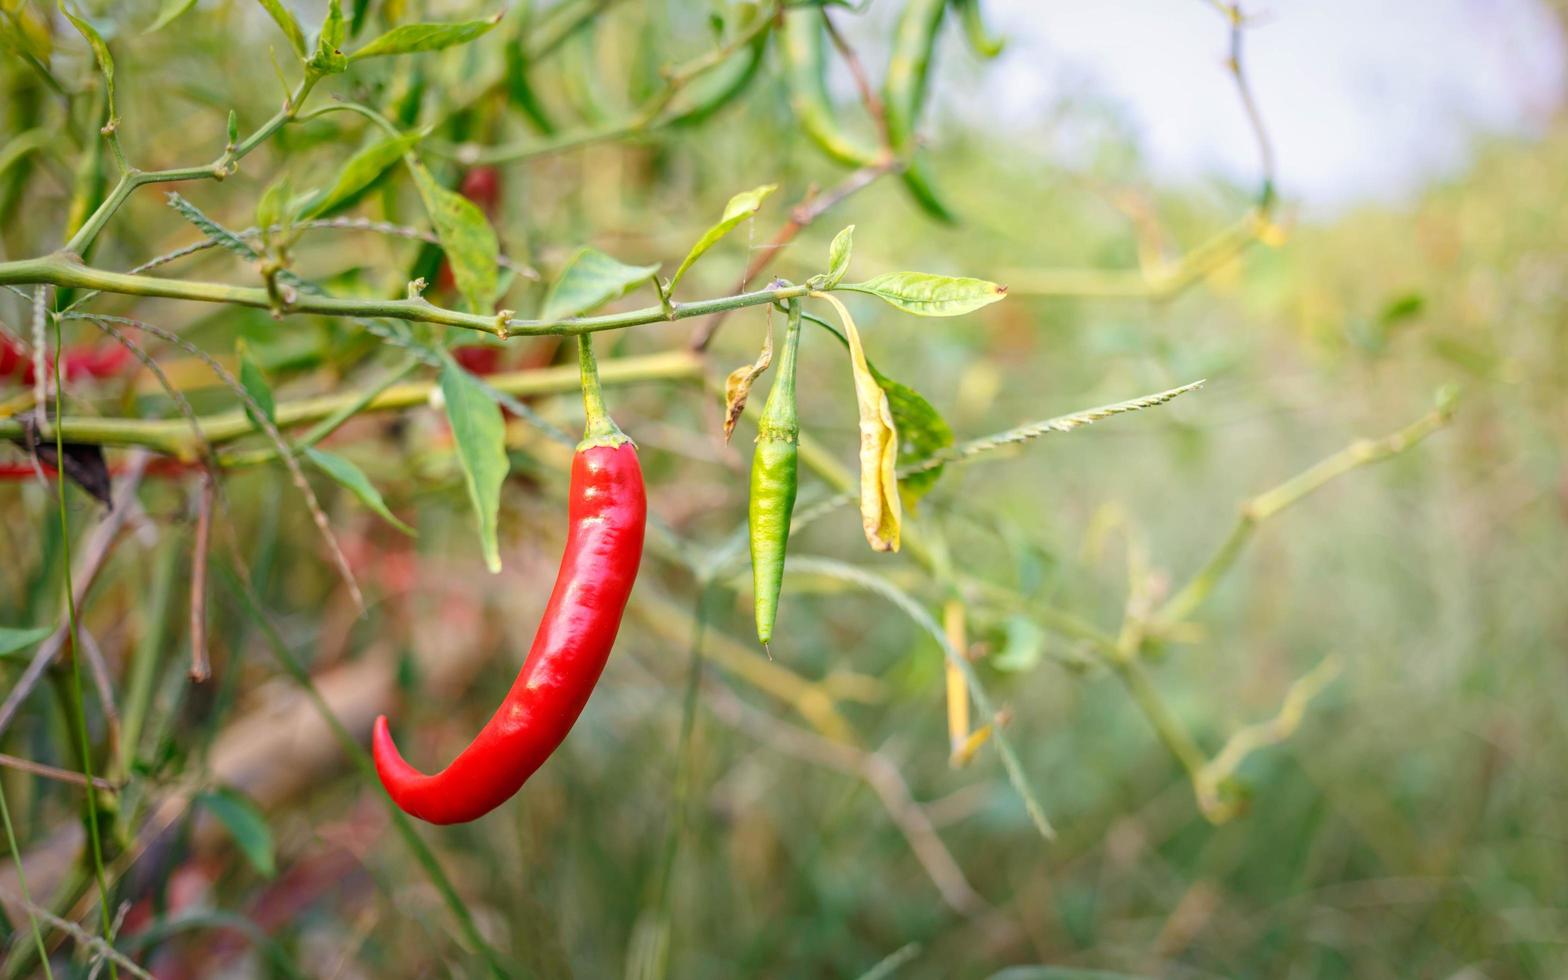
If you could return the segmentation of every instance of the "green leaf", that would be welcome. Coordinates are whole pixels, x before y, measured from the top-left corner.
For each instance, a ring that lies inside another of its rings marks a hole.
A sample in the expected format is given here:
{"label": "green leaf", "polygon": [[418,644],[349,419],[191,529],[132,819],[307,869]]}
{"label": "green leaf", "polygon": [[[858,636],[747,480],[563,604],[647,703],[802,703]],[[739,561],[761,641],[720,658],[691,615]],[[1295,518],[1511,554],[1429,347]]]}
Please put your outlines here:
{"label": "green leaf", "polygon": [[1006,287],[985,280],[911,272],[898,272],[881,275],[862,283],[844,284],[838,288],[874,295],[900,310],[922,316],[953,316],[965,314],[1000,300],[1006,296]]}
{"label": "green leaf", "polygon": [[115,68],[113,59],[107,44],[101,35],[90,22],[74,13],[66,4],[65,0],[59,0],[59,8],[90,46],[100,71],[105,77],[109,119],[106,128],[112,131],[118,120],[115,104]]}
{"label": "green leaf", "polygon": [[195,5],[196,0],[165,0],[158,17],[154,22],[144,33],[150,34],[162,29],[187,11]]}
{"label": "green leaf", "polygon": [[[252,356],[247,343],[242,339],[237,342],[237,349],[239,364],[239,380],[245,391],[260,409],[268,421],[275,420],[275,398],[266,377]],[[244,407],[246,415],[260,428],[265,428],[250,404],[246,403]]]}
{"label": "green leaf", "polygon": [[[890,412],[900,439],[898,465],[901,469],[931,457],[954,443],[954,434],[940,413],[918,391],[883,375],[868,358],[866,365],[875,383],[886,395]],[[929,470],[900,477],[899,485],[901,495],[911,507],[934,485],[943,468],[939,465]],[[849,339],[830,323],[807,313],[805,318],[827,330],[850,350]]]}
{"label": "green leaf", "polygon": [[308,448],[305,452],[306,457],[324,473],[352,493],[363,503],[394,526],[410,536],[416,536],[414,529],[396,517],[388,508],[381,494],[359,467],[342,456],[314,448]]}
{"label": "green leaf", "polygon": [[1021,673],[1034,669],[1040,662],[1045,651],[1046,636],[1043,630],[1032,620],[1025,616],[1016,615],[1008,618],[1004,628],[1005,641],[1002,650],[987,661],[994,669],[1005,672]]}
{"label": "green leaf", "polygon": [[5,657],[26,649],[42,641],[54,631],[54,627],[42,626],[43,627],[25,628],[0,627],[0,657]]}
{"label": "green leaf", "polygon": [[727,204],[720,220],[706,231],[679,265],[669,284],[669,292],[673,290],[688,268],[714,244],[745,220],[757,212],[765,198],[777,188],[778,184],[768,184],[734,195]]}
{"label": "green leaf", "polygon": [[278,0],[258,0],[261,5],[286,36],[298,57],[304,59],[306,55],[306,41],[302,30],[292,13]]}
{"label": "green leaf", "polygon": [[[270,247],[274,241],[286,244],[291,240],[291,214],[289,205],[292,191],[289,175],[285,174],[267,187],[258,203],[255,222],[261,230],[263,241]],[[276,232],[272,230],[275,226],[280,226]]]}
{"label": "green leaf", "polygon": [[440,385],[458,456],[478,522],[481,544],[487,566],[493,574],[501,569],[497,536],[500,489],[508,471],[509,462],[504,443],[505,425],[500,409],[473,378],[444,353]]}
{"label": "green leaf", "polygon": [[451,23],[424,23],[399,25],[348,56],[350,61],[373,57],[386,56],[441,49],[469,42],[492,30],[500,20],[500,13],[491,18]]}
{"label": "green leaf", "polygon": [[408,133],[397,137],[389,137],[358,150],[344,165],[331,188],[309,202],[300,214],[300,220],[307,220],[326,213],[344,202],[352,199],[372,183],[388,168],[410,150],[419,138],[419,133]]}
{"label": "green leaf", "polygon": [[573,255],[550,288],[540,312],[540,319],[553,321],[581,315],[625,294],[657,273],[659,265],[639,266],[627,265],[600,251],[584,246]]}
{"label": "green leaf", "polygon": [[203,807],[225,827],[247,860],[257,872],[270,878],[276,871],[274,840],[265,819],[257,807],[247,798],[234,790],[222,789],[198,794],[193,801]]}
{"label": "green leaf", "polygon": [[829,269],[823,289],[833,289],[839,285],[848,270],[852,251],[852,238],[855,225],[850,225],[841,230],[832,241],[829,252]]}
{"label": "green leaf", "polygon": [[341,73],[347,69],[348,59],[340,50],[346,34],[346,24],[342,13],[340,0],[329,0],[328,9],[317,42],[315,52],[307,66],[320,75]]}
{"label": "green leaf", "polygon": [[496,295],[499,247],[495,233],[479,207],[459,194],[441,186],[422,163],[411,159],[409,164],[421,197],[452,270],[458,288],[472,311],[482,313],[490,313]]}

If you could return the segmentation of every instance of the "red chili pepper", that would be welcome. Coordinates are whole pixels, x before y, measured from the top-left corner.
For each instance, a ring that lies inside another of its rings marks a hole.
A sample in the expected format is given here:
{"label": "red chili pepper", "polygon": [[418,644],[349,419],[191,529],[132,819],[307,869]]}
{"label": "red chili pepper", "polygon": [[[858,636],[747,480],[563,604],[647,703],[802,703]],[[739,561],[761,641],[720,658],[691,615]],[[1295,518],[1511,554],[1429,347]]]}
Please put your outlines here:
{"label": "red chili pepper", "polygon": [[[132,360],[130,350],[117,342],[93,346],[78,346],[66,349],[62,372],[66,381],[75,381],[84,378],[106,378],[119,374]],[[34,364],[30,355],[10,339],[0,333],[0,377],[19,375],[24,384],[32,384],[34,380]],[[54,359],[46,356],[46,369],[52,376],[54,369]]]}
{"label": "red chili pepper", "polygon": [[586,335],[578,339],[589,425],[573,459],[569,493],[569,531],[557,580],[527,658],[504,701],[471,744],[440,772],[429,776],[409,766],[395,746],[384,714],[375,721],[372,754],[382,782],[395,803],[408,814],[441,825],[475,820],[509,799],[560,745],[579,716],[606,664],[641,559],[646,511],[645,492],[636,449],[605,412],[593,356]]}

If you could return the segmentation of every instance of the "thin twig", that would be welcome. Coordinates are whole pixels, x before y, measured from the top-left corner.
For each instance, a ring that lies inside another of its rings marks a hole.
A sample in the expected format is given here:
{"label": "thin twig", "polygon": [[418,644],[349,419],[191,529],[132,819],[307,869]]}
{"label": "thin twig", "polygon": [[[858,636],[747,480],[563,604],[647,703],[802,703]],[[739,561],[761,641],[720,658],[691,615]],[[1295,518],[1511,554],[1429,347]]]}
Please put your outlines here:
{"label": "thin twig", "polygon": [[320,503],[298,463],[271,417],[256,402],[254,398],[225,367],[209,354],[179,335],[146,322],[132,318],[98,313],[67,315],[73,318],[104,320],[130,326],[159,337],[203,361],[244,404],[251,418],[277,449],[294,485],[304,500],[312,520],[326,544],[337,569],[357,607],[363,612],[364,606],[363,596],[350,566],[338,543]]}
{"label": "thin twig", "polygon": [[[91,533],[72,570],[72,578],[75,606],[80,607],[114,546],[120,538],[119,533],[133,509],[132,505],[147,457],[147,453],[139,452],[132,457],[131,466],[121,480],[114,506]],[[0,735],[5,732],[17,711],[65,645],[72,625],[67,617],[40,646],[34,656],[0,706]]]}
{"label": "thin twig", "polygon": [[120,734],[120,718],[115,702],[113,689],[104,655],[92,633],[83,625],[79,623],[77,633],[78,649],[86,663],[105,718],[109,757],[117,756]]}
{"label": "thin twig", "polygon": [[189,622],[190,626],[191,661],[189,672],[190,679],[197,683],[205,682],[211,674],[207,647],[206,602],[207,563],[214,506],[216,482],[210,467],[203,467],[197,497],[197,521],[192,551]]}
{"label": "thin twig", "polygon": [[99,957],[106,959],[140,980],[157,980],[153,976],[111,945],[106,940],[88,932],[80,926],[45,909],[8,892],[0,889],[0,902],[19,908],[40,919],[71,937],[76,943]]}
{"label": "thin twig", "polygon": [[908,788],[896,766],[884,756],[842,744],[774,718],[743,702],[725,687],[714,684],[708,702],[711,710],[720,721],[753,737],[771,749],[860,778],[872,788],[948,906],[961,915],[970,916],[989,910],[989,904],[975,891]]}
{"label": "thin twig", "polygon": [[[0,767],[8,768],[55,781],[81,786],[88,786],[88,779],[82,773],[18,757],[0,752]],[[106,778],[94,776],[91,781],[96,788],[109,792],[117,791],[120,787],[115,782]]]}

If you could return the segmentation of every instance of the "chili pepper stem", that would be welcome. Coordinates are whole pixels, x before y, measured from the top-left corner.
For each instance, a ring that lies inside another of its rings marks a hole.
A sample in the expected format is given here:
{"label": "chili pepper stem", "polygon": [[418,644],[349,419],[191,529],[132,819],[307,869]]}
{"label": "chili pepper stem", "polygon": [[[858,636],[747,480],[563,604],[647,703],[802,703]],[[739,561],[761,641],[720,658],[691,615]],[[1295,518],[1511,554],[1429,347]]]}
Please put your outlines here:
{"label": "chili pepper stem", "polygon": [[595,446],[615,447],[631,442],[610,416],[606,408],[591,339],[587,334],[578,335],[578,355],[586,419],[584,437],[577,447],[578,451]]}

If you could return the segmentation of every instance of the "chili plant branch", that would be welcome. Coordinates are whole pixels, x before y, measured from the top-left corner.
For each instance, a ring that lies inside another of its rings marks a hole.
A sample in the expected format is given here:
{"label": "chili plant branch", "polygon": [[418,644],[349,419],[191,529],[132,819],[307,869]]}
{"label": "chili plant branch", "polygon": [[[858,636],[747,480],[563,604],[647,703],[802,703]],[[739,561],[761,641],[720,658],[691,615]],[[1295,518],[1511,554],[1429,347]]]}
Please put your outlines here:
{"label": "chili plant branch", "polygon": [[[380,317],[463,328],[499,336],[577,335],[700,316],[802,296],[810,291],[808,285],[789,285],[713,299],[671,304],[669,312],[661,305],[617,313],[553,320],[508,319],[500,316],[475,314],[436,306],[422,299],[382,299],[299,294],[282,312],[357,317]],[[59,255],[0,263],[0,285],[40,284],[97,290],[119,294],[275,309],[278,301],[264,288],[178,280],[113,272],[87,267]]]}
{"label": "chili plant branch", "polygon": [[710,688],[709,708],[717,719],[783,754],[860,778],[872,789],[948,906],[961,915],[972,916],[990,908],[987,902],[972,887],[895,766],[886,756],[832,741],[779,720],[745,704],[727,689],[716,685]]}
{"label": "chili plant branch", "polygon": [[303,79],[277,112],[249,136],[229,146],[212,162],[204,165],[155,171],[142,171],[132,167],[125,170],[112,190],[63,247],[63,251],[75,255],[81,255],[120,207],[137,188],[150,184],[201,179],[223,179],[232,173],[241,159],[295,118],[305,100],[322,76],[308,70]]}
{"label": "chili plant branch", "polygon": [[1235,524],[1213,555],[1185,586],[1165,603],[1154,617],[1157,627],[1167,628],[1186,619],[1207,599],[1261,523],[1333,480],[1357,468],[1398,456],[1450,423],[1455,409],[1456,396],[1447,389],[1439,393],[1437,406],[1426,415],[1402,428],[1379,439],[1361,439],[1275,487],[1252,498],[1242,505]]}
{"label": "chili plant branch", "polygon": [[[881,177],[899,170],[904,161],[889,157],[874,164],[854,171],[842,182],[824,194],[809,193],[791,210],[789,219],[766,245],[760,247],[748,264],[737,287],[744,291],[763,271],[777,254],[817,219]],[[730,311],[720,311],[708,317],[695,332],[690,346],[695,350],[705,350]]]}
{"label": "chili plant branch", "polygon": [[[200,457],[205,445],[219,446],[259,432],[253,420],[240,408],[188,420],[184,418],[152,419],[80,417],[66,416],[52,421],[67,442],[108,446],[140,446],[191,461]],[[691,380],[701,376],[701,363],[689,352],[676,351],[603,362],[599,372],[604,383],[619,384],[659,380]],[[578,375],[575,365],[491,375],[483,380],[504,395],[524,396],[565,393],[578,391]],[[281,429],[335,418],[342,410],[363,401],[363,393],[350,392],[279,402],[275,408],[276,425]],[[362,412],[390,411],[428,404],[440,385],[435,382],[408,382],[387,387],[362,404]],[[219,456],[219,465],[247,465],[272,459],[275,454]],[[19,436],[26,423],[13,419],[0,419],[0,439]]]}
{"label": "chili plant branch", "polygon": [[[114,507],[91,532],[72,572],[72,606],[80,606],[120,537],[120,532],[134,509],[133,503],[141,475],[140,465],[146,461],[143,455],[133,462],[133,468],[120,482]],[[69,617],[63,617],[65,621],[43,642],[0,706],[0,735],[6,730],[19,708],[67,643],[72,624]]]}

